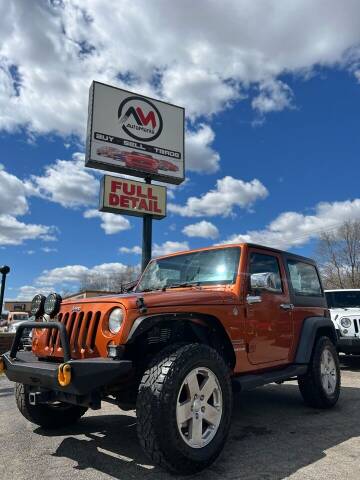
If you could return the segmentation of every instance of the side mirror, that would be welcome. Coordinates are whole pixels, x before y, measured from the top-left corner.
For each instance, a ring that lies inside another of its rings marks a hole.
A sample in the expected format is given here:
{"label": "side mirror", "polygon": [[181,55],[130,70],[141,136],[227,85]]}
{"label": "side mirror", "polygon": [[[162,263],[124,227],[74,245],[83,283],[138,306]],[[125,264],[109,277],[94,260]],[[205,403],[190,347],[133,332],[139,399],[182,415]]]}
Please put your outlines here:
{"label": "side mirror", "polygon": [[281,290],[277,286],[276,277],[274,273],[268,272],[258,273],[251,274],[250,279],[250,286],[252,290],[263,290],[271,292],[278,292]]}

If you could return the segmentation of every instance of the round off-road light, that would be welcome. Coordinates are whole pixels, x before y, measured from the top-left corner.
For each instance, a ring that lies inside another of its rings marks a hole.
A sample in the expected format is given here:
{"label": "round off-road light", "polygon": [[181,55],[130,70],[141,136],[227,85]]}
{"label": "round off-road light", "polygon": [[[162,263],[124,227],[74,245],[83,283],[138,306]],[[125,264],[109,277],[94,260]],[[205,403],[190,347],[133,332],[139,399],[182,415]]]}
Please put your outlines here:
{"label": "round off-road light", "polygon": [[62,299],[61,295],[54,293],[50,293],[47,297],[44,304],[44,310],[47,315],[54,316],[59,312]]}
{"label": "round off-road light", "polygon": [[351,320],[349,318],[345,317],[343,317],[340,322],[342,327],[347,328],[349,328],[351,325]]}
{"label": "round off-road light", "polygon": [[37,317],[38,317],[44,314],[44,306],[46,298],[46,297],[40,294],[36,294],[32,300],[31,305],[31,315]]}
{"label": "round off-road light", "polygon": [[109,316],[109,322],[108,320],[109,325],[109,329],[111,333],[116,334],[119,332],[123,321],[124,315],[123,310],[120,308],[116,308],[111,311],[111,312]]}

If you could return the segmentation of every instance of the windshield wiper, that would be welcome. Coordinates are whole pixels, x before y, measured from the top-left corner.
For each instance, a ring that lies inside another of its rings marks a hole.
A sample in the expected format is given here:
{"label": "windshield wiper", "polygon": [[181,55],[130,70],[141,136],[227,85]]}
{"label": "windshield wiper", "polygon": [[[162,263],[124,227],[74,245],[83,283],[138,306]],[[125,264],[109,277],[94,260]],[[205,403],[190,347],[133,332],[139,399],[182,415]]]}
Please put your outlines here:
{"label": "windshield wiper", "polygon": [[162,286],[161,288],[148,288],[137,291],[134,292],[136,293],[145,293],[149,292],[162,290]]}
{"label": "windshield wiper", "polygon": [[177,283],[164,286],[162,289],[164,292],[166,289],[177,288],[193,286],[200,286],[201,283],[199,282],[185,282],[181,283]]}

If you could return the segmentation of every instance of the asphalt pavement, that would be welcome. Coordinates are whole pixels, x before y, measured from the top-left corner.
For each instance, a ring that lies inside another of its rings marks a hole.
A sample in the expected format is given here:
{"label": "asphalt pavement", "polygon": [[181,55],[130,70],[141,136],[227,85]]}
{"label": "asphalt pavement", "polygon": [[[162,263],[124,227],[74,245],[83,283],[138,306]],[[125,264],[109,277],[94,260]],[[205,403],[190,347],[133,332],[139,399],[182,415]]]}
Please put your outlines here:
{"label": "asphalt pavement", "polygon": [[[237,396],[235,400],[232,426],[228,441],[219,459],[206,471],[189,478],[212,480],[224,479],[269,480],[320,480],[360,480],[360,358],[342,358],[342,382],[343,386],[339,403],[334,409],[327,411],[314,410],[303,405],[296,383],[271,385]],[[101,411],[87,413],[76,426],[49,433],[27,422],[19,413],[15,404],[12,385],[4,376],[0,376],[0,479],[5,480],[64,480],[101,479],[138,480],[168,480],[176,478],[151,464],[141,449],[136,436],[136,417],[134,412],[125,412],[114,406],[105,404]]]}

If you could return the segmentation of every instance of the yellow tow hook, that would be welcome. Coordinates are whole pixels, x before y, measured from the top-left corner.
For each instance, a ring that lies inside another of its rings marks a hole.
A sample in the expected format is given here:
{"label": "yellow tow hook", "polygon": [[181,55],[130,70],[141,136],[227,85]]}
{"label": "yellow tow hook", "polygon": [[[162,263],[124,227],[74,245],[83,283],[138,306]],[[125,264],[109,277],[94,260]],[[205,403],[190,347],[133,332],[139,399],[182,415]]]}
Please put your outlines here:
{"label": "yellow tow hook", "polygon": [[59,365],[58,370],[58,382],[60,386],[64,387],[68,386],[71,382],[71,366],[68,364],[64,363]]}

